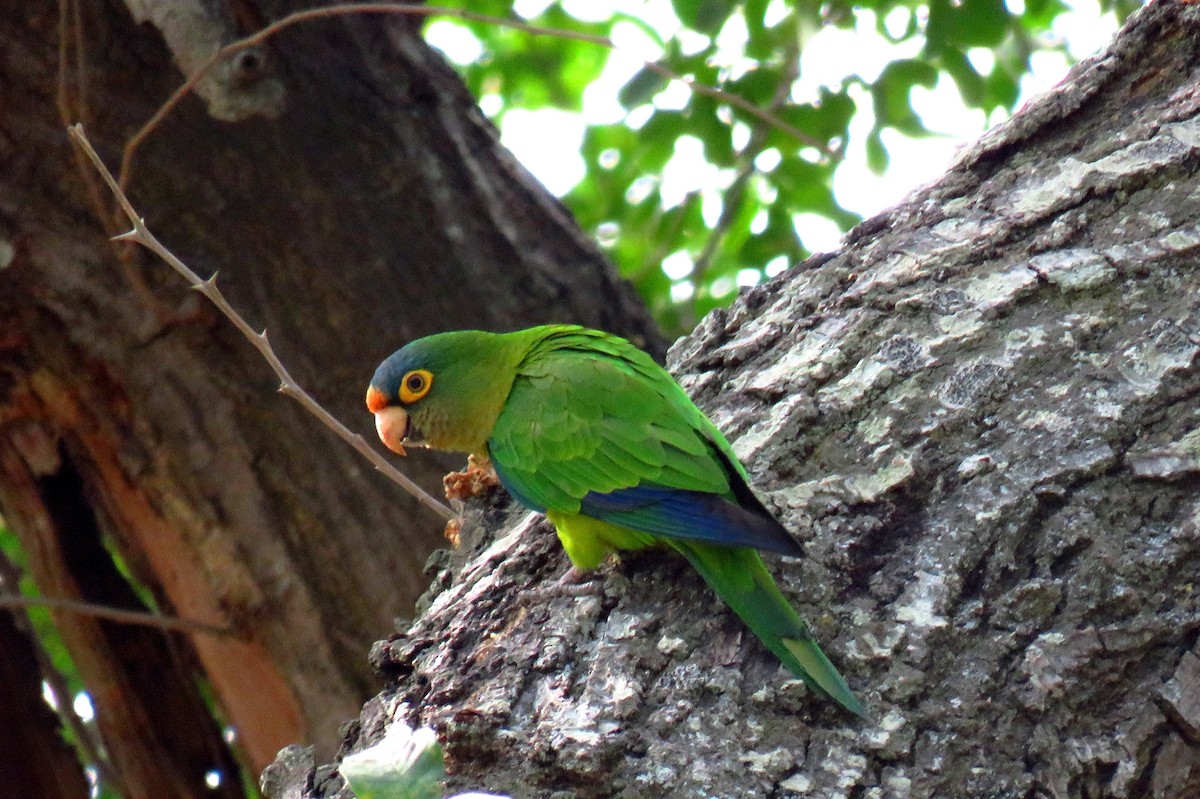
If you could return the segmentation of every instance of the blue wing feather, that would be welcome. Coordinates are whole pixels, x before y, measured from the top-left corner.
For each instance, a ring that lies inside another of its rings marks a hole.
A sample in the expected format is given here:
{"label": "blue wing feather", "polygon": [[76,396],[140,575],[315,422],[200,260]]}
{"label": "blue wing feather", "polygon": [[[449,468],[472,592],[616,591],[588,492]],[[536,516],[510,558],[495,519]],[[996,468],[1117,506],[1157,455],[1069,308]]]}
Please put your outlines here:
{"label": "blue wing feather", "polygon": [[607,522],[638,531],[671,538],[698,541],[719,545],[751,547],[787,555],[800,556],[802,551],[797,541],[771,516],[737,505],[718,495],[651,485],[640,485],[603,494],[590,492],[581,499],[581,512]]}

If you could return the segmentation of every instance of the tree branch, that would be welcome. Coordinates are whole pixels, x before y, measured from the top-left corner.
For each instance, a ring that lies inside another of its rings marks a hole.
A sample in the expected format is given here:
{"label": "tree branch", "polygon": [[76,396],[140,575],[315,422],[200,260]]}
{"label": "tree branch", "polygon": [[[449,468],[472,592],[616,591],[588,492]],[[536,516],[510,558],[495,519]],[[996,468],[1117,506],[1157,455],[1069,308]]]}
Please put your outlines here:
{"label": "tree branch", "polygon": [[[442,16],[489,24],[537,35],[545,35],[595,44],[614,51],[621,49],[609,37],[562,29],[550,28],[460,9],[426,6],[415,6],[373,3],[353,3],[310,9],[290,14],[245,37],[222,47],[215,52],[170,96],[150,119],[125,145],[117,183],[122,189],[127,187],[134,154],[149,135],[184,97],[188,95],[212,68],[224,59],[240,51],[257,45],[284,29],[305,21],[354,14],[396,14],[421,17]],[[679,74],[658,63],[644,60],[644,67],[669,80],[682,82],[691,91],[728,103],[833,159],[837,155],[827,145],[767,110],[761,109],[742,97]]]}
{"label": "tree branch", "polygon": [[269,342],[266,331],[258,332],[233,308],[216,285],[217,273],[203,280],[159,241],[149,230],[88,140],[80,124],[68,128],[70,136],[84,152],[114,193],[120,207],[133,225],[133,229],[116,237],[115,240],[137,242],[156,254],[187,280],[190,285],[209,300],[256,348],[281,381],[279,391],[295,400],[387,476],[399,485],[427,509],[447,521],[455,517],[452,510],[426,492],[365,442],[363,438],[346,427],[300,387],[277,356]]}
{"label": "tree branch", "polygon": [[0,595],[0,608],[33,607],[39,606],[86,615],[126,624],[131,624],[175,631],[204,633],[216,636],[232,636],[235,632],[231,627],[222,627],[191,619],[167,616],[155,613],[123,609],[85,601],[43,596],[30,596],[19,594]]}

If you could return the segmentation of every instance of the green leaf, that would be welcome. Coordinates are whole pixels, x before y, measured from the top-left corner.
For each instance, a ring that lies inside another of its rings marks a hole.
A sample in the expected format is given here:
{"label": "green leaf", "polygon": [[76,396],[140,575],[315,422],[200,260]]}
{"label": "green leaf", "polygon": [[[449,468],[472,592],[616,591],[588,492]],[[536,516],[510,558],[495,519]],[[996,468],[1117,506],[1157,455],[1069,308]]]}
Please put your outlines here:
{"label": "green leaf", "polygon": [[[705,155],[708,161],[719,166],[728,167],[734,165],[737,158],[732,139],[732,127],[720,118],[718,101],[710,97],[698,95],[694,97],[687,110],[686,115],[691,129],[690,133],[703,141]],[[676,136],[683,132],[676,129]]]}
{"label": "green leaf", "polygon": [[686,116],[681,112],[669,110],[658,110],[637,133],[637,156],[640,169],[649,172],[659,172],[674,153],[675,141],[683,134],[689,132],[693,128],[690,115]]}
{"label": "green leaf", "polygon": [[1027,29],[1037,32],[1050,30],[1052,22],[1062,13],[1068,10],[1068,6],[1061,0],[1025,0],[1025,10],[1020,19],[1021,24]]}
{"label": "green leaf", "polygon": [[960,48],[981,47],[997,47],[1005,39],[1014,23],[1014,19],[1002,0],[962,0],[956,3],[949,0],[931,0],[926,35],[929,45],[935,50],[945,46],[956,46]]}
{"label": "green leaf", "polygon": [[946,47],[940,55],[940,59],[946,71],[954,80],[965,103],[970,107],[985,107],[985,88],[983,79],[976,71],[962,51],[951,47]]}
{"label": "green leaf", "polygon": [[688,27],[694,30],[711,35],[717,33],[729,18],[737,6],[736,0],[673,0],[673,7],[681,22]]}
{"label": "green leaf", "polygon": [[875,103],[876,127],[892,127],[911,135],[921,135],[927,132],[921,120],[911,107],[910,94],[913,86],[920,85],[930,88],[936,85],[938,74],[935,68],[926,62],[913,59],[905,59],[892,62],[886,66],[871,88]]}
{"label": "green leaf", "polygon": [[374,746],[344,757],[339,770],[359,799],[440,799],[443,793],[441,783],[444,777],[443,755],[434,731],[426,727],[415,730],[400,722],[394,722],[388,728],[382,741]]}
{"label": "green leaf", "polygon": [[780,84],[784,79],[781,68],[769,66],[760,66],[747,72],[739,78],[726,84],[723,88],[749,101],[756,106],[762,107],[770,105],[779,91]]}
{"label": "green leaf", "polygon": [[878,174],[882,174],[886,169],[890,161],[888,154],[880,136],[880,131],[876,129],[869,134],[866,140],[866,150],[867,162],[870,169]]}
{"label": "green leaf", "polygon": [[[790,105],[780,110],[776,115],[790,125],[823,142],[828,142],[835,138],[845,138],[851,118],[857,109],[854,102],[845,91],[835,93],[823,87],[820,91],[820,101],[815,105]],[[779,130],[773,130],[768,136],[767,145],[776,147],[783,151],[794,150],[798,144],[791,135]]]}
{"label": "green leaf", "polygon": [[661,91],[668,84],[668,79],[659,73],[645,66],[635,74],[618,92],[618,100],[625,108],[630,109],[649,103],[657,93]]}

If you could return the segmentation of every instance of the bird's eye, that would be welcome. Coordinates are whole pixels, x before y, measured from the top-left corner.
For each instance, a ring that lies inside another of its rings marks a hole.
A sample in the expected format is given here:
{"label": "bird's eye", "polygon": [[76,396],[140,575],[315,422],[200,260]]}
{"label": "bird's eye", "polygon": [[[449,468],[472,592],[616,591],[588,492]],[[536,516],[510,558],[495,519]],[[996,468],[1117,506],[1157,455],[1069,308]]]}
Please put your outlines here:
{"label": "bird's eye", "polygon": [[424,397],[428,392],[432,384],[433,376],[429,371],[422,369],[411,371],[405,374],[401,382],[399,396],[401,401],[405,403],[412,403]]}

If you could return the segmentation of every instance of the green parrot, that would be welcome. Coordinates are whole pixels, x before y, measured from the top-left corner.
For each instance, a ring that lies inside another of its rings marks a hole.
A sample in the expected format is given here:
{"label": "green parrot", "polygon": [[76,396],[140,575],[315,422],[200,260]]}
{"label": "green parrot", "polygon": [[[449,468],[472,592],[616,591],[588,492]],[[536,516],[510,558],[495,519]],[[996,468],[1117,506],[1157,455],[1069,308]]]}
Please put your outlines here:
{"label": "green parrot", "polygon": [[409,445],[488,456],[502,485],[522,504],[547,515],[577,570],[595,569],[613,552],[665,545],[681,553],[786,667],[810,687],[864,718],[865,710],[779,590],[756,549],[799,557],[803,549],[750,491],[746,472],[722,434],[665,370],[624,338],[573,325],[549,325],[503,334],[474,331],[446,332],[415,340],[381,362],[365,395],[382,443],[401,456]]}

